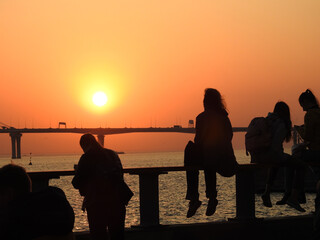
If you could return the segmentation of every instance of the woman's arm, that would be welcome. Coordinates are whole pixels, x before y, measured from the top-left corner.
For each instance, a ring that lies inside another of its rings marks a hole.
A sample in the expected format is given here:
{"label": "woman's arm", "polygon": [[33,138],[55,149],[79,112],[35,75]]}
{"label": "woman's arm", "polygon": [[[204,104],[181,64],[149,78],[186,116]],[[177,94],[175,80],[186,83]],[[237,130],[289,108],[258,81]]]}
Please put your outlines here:
{"label": "woman's arm", "polygon": [[86,156],[84,155],[82,155],[78,163],[77,168],[75,172],[75,175],[72,180],[72,184],[75,189],[80,189],[83,185],[83,184],[86,180],[88,176],[88,166],[86,166]]}
{"label": "woman's arm", "polygon": [[227,142],[231,142],[233,137],[233,131],[230,119],[227,116],[227,119],[225,123],[225,131],[226,135],[225,133],[226,140]]}
{"label": "woman's arm", "polygon": [[203,124],[202,118],[199,114],[196,119],[196,125],[195,129],[196,131],[194,141],[196,144],[200,144],[202,140],[202,136],[203,128],[204,127]]}
{"label": "woman's arm", "polygon": [[299,125],[294,125],[294,128],[298,133],[303,140],[305,137],[305,126],[304,125],[298,126]]}
{"label": "woman's arm", "polygon": [[287,130],[285,124],[281,122],[282,123],[277,124],[277,128],[276,128],[272,137],[271,147],[270,147],[273,152],[278,152],[283,151],[283,143],[285,139],[287,132]]}

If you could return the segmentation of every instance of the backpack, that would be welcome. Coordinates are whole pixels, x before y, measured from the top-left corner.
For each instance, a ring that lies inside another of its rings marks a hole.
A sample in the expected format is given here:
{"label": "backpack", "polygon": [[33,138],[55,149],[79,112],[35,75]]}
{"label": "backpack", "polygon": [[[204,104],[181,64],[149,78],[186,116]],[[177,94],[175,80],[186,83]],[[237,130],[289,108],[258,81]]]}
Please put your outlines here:
{"label": "backpack", "polygon": [[255,117],[250,123],[247,129],[247,133],[245,135],[245,139],[246,155],[249,156],[249,153],[255,153],[262,152],[266,150],[270,147],[272,139],[271,127],[269,122],[267,118],[263,117]]}

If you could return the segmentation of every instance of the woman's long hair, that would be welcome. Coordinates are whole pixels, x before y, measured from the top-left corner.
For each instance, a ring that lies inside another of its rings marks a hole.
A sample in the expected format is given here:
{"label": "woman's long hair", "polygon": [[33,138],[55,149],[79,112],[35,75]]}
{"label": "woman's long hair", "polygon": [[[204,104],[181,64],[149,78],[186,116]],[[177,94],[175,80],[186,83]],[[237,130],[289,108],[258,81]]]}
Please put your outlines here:
{"label": "woman's long hair", "polygon": [[274,110],[273,112],[279,116],[285,123],[287,131],[286,137],[285,138],[286,142],[288,142],[290,141],[292,136],[291,132],[292,128],[292,123],[290,115],[290,111],[289,107],[285,102],[281,101],[277,102],[274,108]]}
{"label": "woman's long hair", "polygon": [[307,89],[306,91],[302,93],[299,97],[299,101],[300,105],[304,102],[307,101],[311,103],[312,104],[314,104],[314,108],[315,107],[319,108],[319,103],[317,99],[311,91],[312,90]]}
{"label": "woman's long hair", "polygon": [[87,149],[88,147],[92,148],[96,150],[100,150],[103,149],[103,148],[93,135],[89,133],[82,135],[80,139],[80,145],[82,148],[83,149]]}
{"label": "woman's long hair", "polygon": [[224,101],[221,96],[221,95],[218,90],[212,88],[209,88],[205,89],[204,99],[203,102],[205,110],[212,110],[224,112],[226,111],[226,109]]}

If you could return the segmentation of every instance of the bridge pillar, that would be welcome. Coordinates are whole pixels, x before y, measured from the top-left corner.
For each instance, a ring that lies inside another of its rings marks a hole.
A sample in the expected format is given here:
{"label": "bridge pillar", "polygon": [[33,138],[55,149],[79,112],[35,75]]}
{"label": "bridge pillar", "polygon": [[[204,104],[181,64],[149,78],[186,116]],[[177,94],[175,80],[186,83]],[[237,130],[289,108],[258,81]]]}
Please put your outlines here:
{"label": "bridge pillar", "polygon": [[10,133],[12,148],[12,159],[15,159],[16,157],[16,150],[15,143],[16,141],[15,134]]}
{"label": "bridge pillar", "polygon": [[98,143],[99,141],[100,145],[104,147],[104,137],[106,136],[102,135],[98,135],[97,137],[98,139]]}
{"label": "bridge pillar", "polygon": [[160,174],[166,174],[169,172],[163,171],[138,171],[130,173],[134,175],[139,175],[139,185],[140,207],[140,227],[151,227],[160,225],[159,216],[159,180],[158,178]]}
{"label": "bridge pillar", "polygon": [[255,214],[255,204],[254,173],[253,169],[241,169],[236,175],[236,219],[239,220],[254,220],[256,219]]}
{"label": "bridge pillar", "polygon": [[21,158],[21,138],[22,134],[20,133],[10,133],[11,140],[12,146],[12,159]]}
{"label": "bridge pillar", "polygon": [[17,144],[17,158],[20,159],[21,159],[21,138],[22,134],[20,133],[16,135],[18,136],[16,138]]}

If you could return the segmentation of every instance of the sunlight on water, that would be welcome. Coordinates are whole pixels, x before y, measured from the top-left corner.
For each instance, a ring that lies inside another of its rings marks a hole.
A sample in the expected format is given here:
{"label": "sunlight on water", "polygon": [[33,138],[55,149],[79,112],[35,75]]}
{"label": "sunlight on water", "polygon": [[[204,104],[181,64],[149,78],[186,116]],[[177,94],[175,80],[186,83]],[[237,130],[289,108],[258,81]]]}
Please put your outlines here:
{"label": "sunlight on water", "polygon": [[[217,185],[218,191],[218,204],[216,213],[210,217],[205,216],[207,201],[205,197],[205,186],[203,173],[201,170],[200,175],[200,184],[199,188],[200,194],[200,199],[203,203],[195,216],[189,219],[186,218],[188,203],[185,199],[186,183],[185,172],[170,172],[167,174],[160,175],[159,179],[160,224],[166,224],[195,223],[222,220],[235,217],[236,206],[235,199],[235,177],[225,178],[218,175]],[[181,166],[183,165],[183,152],[163,152],[159,153],[143,153],[121,154],[119,155],[123,164],[124,168],[137,167]],[[24,156],[20,159],[12,160],[13,163],[23,166],[29,171],[66,170],[73,169],[74,164],[78,162],[80,155],[67,155],[63,156],[32,156],[32,165],[29,165],[29,156]],[[79,231],[88,230],[88,225],[85,213],[81,211],[82,198],[76,190],[71,185],[72,176],[67,176],[60,179],[52,179],[49,185],[61,187],[65,192],[75,212],[76,216],[75,231]],[[126,227],[139,224],[139,193],[138,176],[125,174],[125,180],[135,193],[127,208],[126,223]],[[300,213],[286,206],[276,206],[275,203],[273,208],[265,208],[261,203],[260,195],[256,195],[256,217],[284,216],[289,216],[300,215]],[[309,213],[314,210],[314,194],[307,194],[307,204],[302,205]],[[250,160],[242,149],[235,152],[238,163],[249,163]],[[0,166],[10,163],[12,159],[3,156],[0,160]],[[274,193],[271,198],[274,203],[281,199],[282,193]]]}

